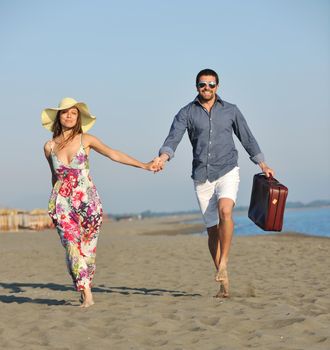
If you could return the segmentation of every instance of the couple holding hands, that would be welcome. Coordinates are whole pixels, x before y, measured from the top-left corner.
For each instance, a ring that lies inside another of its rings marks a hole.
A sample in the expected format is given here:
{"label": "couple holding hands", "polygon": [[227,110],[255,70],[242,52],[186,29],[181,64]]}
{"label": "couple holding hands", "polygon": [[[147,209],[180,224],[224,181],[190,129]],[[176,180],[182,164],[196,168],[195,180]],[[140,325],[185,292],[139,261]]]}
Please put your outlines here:
{"label": "couple holding hands", "polygon": [[232,213],[236,200],[239,182],[238,154],[233,139],[233,132],[237,136],[253,162],[258,165],[267,176],[275,174],[266,164],[263,155],[242,114],[236,105],[223,101],[217,93],[219,86],[219,79],[217,73],[210,69],[204,69],[197,74],[196,81],[197,97],[178,112],[173,121],[168,135],[159,151],[159,155],[148,163],[143,163],[120,151],[112,149],[94,136],[86,133],[93,125],[96,119],[89,111],[86,104],[70,98],[64,98],[57,108],[48,108],[42,111],[42,125],[53,133],[53,138],[45,143],[44,152],[50,167],[52,176],[52,189],[48,209],[66,252],[66,262],[75,287],[81,294],[81,307],[88,307],[94,304],[91,285],[95,270],[96,247],[102,221],[102,205],[97,191],[89,174],[89,154],[92,149],[116,162],[156,172],[163,170],[166,162],[173,158],[176,149],[186,131],[192,145],[193,156],[192,177],[197,198],[208,233],[208,245],[216,270],[215,280],[219,283],[220,287],[215,297],[229,297],[228,259],[234,228]]}

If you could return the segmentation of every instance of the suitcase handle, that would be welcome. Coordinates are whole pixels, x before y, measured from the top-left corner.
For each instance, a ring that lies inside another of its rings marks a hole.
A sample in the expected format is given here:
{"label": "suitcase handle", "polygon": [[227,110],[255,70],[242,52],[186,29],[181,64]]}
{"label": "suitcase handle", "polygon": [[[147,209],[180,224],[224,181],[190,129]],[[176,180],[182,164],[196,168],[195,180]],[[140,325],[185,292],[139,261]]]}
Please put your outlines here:
{"label": "suitcase handle", "polygon": [[257,175],[265,177],[269,182],[275,181],[273,182],[278,182],[278,180],[276,180],[270,173],[269,177],[266,177],[265,173],[261,172],[263,173],[260,173]]}
{"label": "suitcase handle", "polygon": [[270,176],[268,178],[266,176],[264,172],[259,173],[256,175],[260,176],[264,176],[265,177],[268,179],[274,179],[274,178],[270,173]]}
{"label": "suitcase handle", "polygon": [[263,173],[259,173],[254,176],[261,176],[265,178],[269,183],[272,183],[276,185],[280,186],[284,188],[288,191],[288,187],[279,182],[279,181],[270,174],[271,175],[267,178],[265,174]]}

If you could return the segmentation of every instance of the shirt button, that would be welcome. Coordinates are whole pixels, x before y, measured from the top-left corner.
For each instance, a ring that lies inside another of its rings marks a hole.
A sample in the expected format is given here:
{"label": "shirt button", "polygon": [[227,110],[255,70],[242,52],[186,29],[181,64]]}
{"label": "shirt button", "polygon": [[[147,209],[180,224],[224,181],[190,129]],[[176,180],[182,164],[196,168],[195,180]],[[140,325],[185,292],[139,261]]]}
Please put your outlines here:
{"label": "shirt button", "polygon": [[209,152],[208,156],[212,155],[210,154]]}
{"label": "shirt button", "polygon": [[211,144],[211,141],[208,143]]}
{"label": "shirt button", "polygon": [[210,131],[212,134],[212,129]]}

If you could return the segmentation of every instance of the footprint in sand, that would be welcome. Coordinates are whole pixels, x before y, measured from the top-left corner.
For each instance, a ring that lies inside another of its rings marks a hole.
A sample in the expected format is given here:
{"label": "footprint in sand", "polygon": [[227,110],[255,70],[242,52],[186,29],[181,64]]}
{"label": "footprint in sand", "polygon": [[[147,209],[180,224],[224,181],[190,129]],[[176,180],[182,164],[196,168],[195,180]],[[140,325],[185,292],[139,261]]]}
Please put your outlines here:
{"label": "footprint in sand", "polygon": [[146,327],[151,327],[158,323],[157,321],[154,321],[146,319],[143,319],[139,321],[139,325],[140,324]]}
{"label": "footprint in sand", "polygon": [[220,319],[219,317],[206,317],[201,319],[200,318],[200,322],[203,324],[210,326],[215,326],[219,323]]}
{"label": "footprint in sand", "polygon": [[304,321],[306,319],[304,318],[292,318],[290,319],[282,320],[278,320],[274,321],[274,327],[277,328],[282,328],[291,325],[295,323],[299,323]]}

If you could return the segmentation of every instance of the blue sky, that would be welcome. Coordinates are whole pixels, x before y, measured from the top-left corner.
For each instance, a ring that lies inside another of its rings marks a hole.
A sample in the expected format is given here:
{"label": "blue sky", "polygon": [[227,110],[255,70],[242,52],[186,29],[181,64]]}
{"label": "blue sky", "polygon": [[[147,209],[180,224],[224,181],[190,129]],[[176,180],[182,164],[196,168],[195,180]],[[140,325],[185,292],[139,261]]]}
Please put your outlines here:
{"label": "blue sky", "polygon": [[[40,114],[43,108],[56,106],[62,97],[69,96],[86,102],[98,120],[90,132],[114,149],[119,149],[141,160],[148,161],[154,157],[166,136],[173,118],[179,109],[195,97],[194,79],[199,70],[207,67],[216,70],[220,77],[220,95],[226,101],[237,104],[245,116],[266,157],[268,164],[275,169],[277,178],[289,187],[289,200],[306,202],[316,199],[330,199],[330,143],[329,139],[330,117],[329,89],[330,85],[330,2],[319,0],[237,0],[200,2],[195,0],[141,1],[35,1],[1,0],[0,5],[0,91],[2,104],[1,113],[1,170],[0,205],[25,209],[47,206],[50,189],[50,173],[42,151],[44,142],[52,136],[40,124]],[[95,153],[91,154],[91,174],[102,198],[106,212],[119,213],[148,210],[165,211],[198,209],[191,179],[191,147],[186,135],[178,148],[175,158],[168,165],[165,172],[156,175],[115,163]],[[238,144],[240,160],[241,182],[237,205],[248,205],[253,174],[260,171],[249,159],[245,151]]]}

